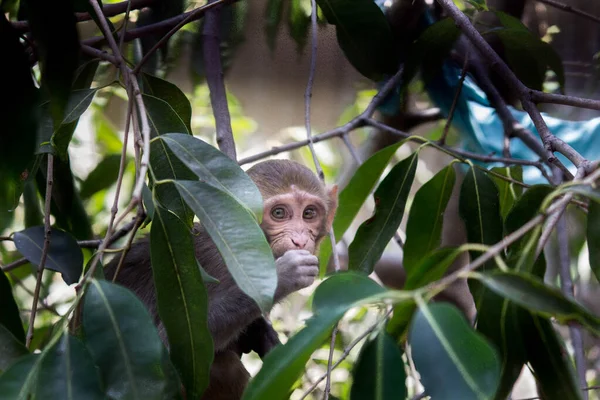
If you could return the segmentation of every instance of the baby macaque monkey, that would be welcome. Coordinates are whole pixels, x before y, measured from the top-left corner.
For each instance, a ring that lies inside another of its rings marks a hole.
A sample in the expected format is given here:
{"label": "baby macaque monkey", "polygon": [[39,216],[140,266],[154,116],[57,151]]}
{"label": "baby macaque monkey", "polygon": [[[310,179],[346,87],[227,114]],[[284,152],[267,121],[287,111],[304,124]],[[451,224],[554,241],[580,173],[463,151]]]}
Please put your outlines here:
{"label": "baby macaque monkey", "polygon": [[[330,231],[337,205],[337,185],[328,190],[314,173],[301,164],[286,160],[271,160],[257,164],[248,170],[248,174],[260,190],[264,203],[264,211],[261,226],[272,249],[276,264],[278,283],[274,297],[275,303],[293,292],[311,285],[319,273],[318,260],[315,254],[322,238]],[[262,357],[279,342],[276,332],[262,316],[257,304],[237,287],[214,243],[198,223],[194,228],[195,251],[197,259],[208,274],[216,278],[219,282],[206,284],[209,299],[208,324],[214,342],[215,356],[211,371],[209,387],[203,396],[204,400],[233,400],[240,399],[250,377],[240,360],[241,353],[254,350]],[[158,316],[155,291],[151,268],[149,240],[145,239],[134,244],[126,256],[116,282],[132,290],[144,303],[153,316],[163,342],[167,342],[164,328]],[[105,269],[106,276],[112,279],[119,260],[113,260]]]}

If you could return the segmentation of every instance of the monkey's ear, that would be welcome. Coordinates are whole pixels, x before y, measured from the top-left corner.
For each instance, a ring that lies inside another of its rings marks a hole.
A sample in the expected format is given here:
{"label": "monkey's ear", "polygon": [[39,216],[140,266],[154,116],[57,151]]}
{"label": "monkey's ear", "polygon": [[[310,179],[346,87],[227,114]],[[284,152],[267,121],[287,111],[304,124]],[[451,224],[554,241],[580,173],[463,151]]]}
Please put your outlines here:
{"label": "monkey's ear", "polygon": [[338,185],[334,184],[327,189],[328,199],[328,213],[326,223],[327,231],[331,231],[332,225],[337,208],[338,204]]}

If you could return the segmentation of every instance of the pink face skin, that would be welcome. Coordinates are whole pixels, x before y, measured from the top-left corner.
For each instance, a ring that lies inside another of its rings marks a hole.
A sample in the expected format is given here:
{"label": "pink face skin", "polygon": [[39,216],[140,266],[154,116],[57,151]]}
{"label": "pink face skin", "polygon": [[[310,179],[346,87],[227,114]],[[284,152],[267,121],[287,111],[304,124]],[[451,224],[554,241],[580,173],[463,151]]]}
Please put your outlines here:
{"label": "pink face skin", "polygon": [[287,250],[306,250],[314,254],[318,236],[322,234],[327,211],[324,201],[319,197],[292,186],[288,193],[272,197],[265,201],[263,219],[261,226],[270,242],[275,258],[280,258]]}

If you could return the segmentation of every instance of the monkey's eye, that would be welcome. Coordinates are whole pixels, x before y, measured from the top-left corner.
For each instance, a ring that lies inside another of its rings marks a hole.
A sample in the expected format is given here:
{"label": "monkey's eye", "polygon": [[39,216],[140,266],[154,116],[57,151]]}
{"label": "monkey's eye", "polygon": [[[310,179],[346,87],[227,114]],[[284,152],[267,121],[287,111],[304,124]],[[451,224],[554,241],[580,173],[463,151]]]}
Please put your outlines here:
{"label": "monkey's eye", "polygon": [[303,218],[306,219],[312,219],[316,217],[317,213],[315,209],[311,207],[309,207],[305,209],[303,213]]}
{"label": "monkey's eye", "polygon": [[271,216],[275,219],[284,219],[286,216],[286,212],[285,208],[281,207],[276,207],[271,210]]}

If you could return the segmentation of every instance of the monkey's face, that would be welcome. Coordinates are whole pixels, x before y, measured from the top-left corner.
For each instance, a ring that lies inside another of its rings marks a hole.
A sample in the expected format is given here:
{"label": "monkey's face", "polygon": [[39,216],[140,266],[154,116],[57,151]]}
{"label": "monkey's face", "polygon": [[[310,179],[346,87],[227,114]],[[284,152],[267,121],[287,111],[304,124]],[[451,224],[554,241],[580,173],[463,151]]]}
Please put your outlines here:
{"label": "monkey's face", "polygon": [[320,197],[298,189],[292,186],[289,192],[271,197],[265,200],[263,219],[261,226],[271,246],[275,258],[279,258],[289,250],[306,250],[314,254],[320,239],[327,233],[327,204]]}

